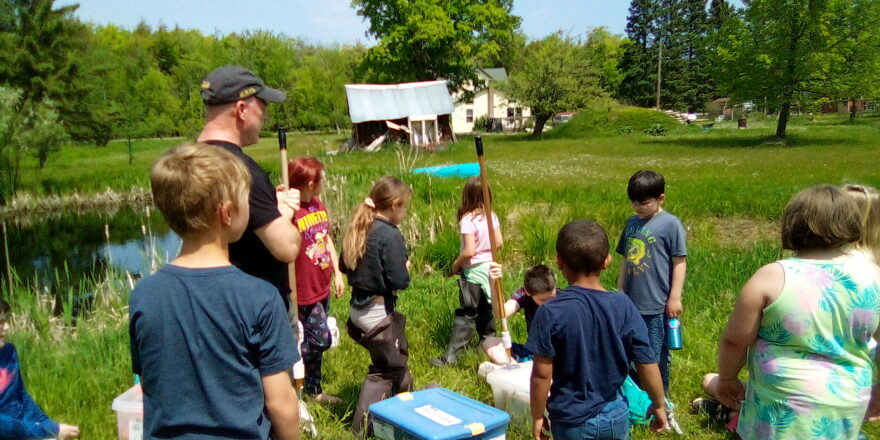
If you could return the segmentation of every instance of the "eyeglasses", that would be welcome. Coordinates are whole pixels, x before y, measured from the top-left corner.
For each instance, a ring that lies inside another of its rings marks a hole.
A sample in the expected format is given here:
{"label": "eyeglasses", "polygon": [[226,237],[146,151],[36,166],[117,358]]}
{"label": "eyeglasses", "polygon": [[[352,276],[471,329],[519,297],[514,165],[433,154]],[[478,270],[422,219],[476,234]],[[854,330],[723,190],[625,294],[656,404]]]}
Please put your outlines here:
{"label": "eyeglasses", "polygon": [[641,207],[645,207],[650,205],[658,200],[657,198],[646,199],[648,200],[636,201],[635,200],[631,201],[632,206]]}

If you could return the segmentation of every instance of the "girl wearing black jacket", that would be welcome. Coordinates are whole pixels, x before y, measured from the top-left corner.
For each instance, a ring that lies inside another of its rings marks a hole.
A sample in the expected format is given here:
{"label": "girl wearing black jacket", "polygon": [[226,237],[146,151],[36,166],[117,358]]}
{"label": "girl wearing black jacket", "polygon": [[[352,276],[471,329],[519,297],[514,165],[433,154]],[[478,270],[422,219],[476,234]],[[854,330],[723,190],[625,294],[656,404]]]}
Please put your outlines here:
{"label": "girl wearing black jacket", "polygon": [[373,185],[370,194],[358,208],[344,235],[341,268],[353,290],[350,305],[350,317],[346,325],[349,335],[370,352],[371,362],[355,411],[352,429],[358,435],[362,434],[369,405],[401,392],[413,390],[413,380],[407,365],[408,345],[405,330],[405,316],[395,310],[398,290],[406,289],[410,282],[405,241],[398,228],[405,215],[412,191],[410,187],[395,177],[387,176],[380,179]]}

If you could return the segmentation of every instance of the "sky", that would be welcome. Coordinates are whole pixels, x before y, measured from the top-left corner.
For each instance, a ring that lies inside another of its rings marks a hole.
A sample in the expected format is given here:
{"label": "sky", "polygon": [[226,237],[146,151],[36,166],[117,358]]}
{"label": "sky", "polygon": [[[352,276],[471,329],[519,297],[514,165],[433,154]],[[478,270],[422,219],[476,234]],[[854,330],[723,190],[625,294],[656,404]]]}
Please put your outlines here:
{"label": "sky", "polygon": [[[356,15],[349,0],[254,0],[248,1],[208,0],[56,0],[56,6],[80,3],[76,14],[81,20],[101,24],[112,24],[132,30],[141,20],[153,27],[163,24],[169,27],[177,26],[187,29],[197,29],[207,34],[226,34],[248,30],[262,29],[301,38],[310,43],[325,44],[341,43],[350,44],[360,41],[369,45],[373,41],[365,36],[367,26],[361,17]],[[558,30],[574,36],[583,35],[591,28],[605,26],[614,33],[623,33],[629,4],[627,0],[514,0],[513,14],[522,17],[522,30],[531,38],[540,38]]]}

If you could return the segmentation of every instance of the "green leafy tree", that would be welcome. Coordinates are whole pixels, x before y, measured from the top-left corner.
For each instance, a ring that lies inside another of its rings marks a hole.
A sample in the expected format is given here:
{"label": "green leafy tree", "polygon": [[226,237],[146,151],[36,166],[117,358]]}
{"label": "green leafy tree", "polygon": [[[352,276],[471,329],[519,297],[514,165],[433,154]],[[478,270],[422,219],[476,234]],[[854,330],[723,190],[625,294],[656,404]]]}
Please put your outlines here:
{"label": "green leafy tree", "polygon": [[540,136],[547,121],[557,112],[577,110],[584,107],[592,101],[608,95],[602,89],[598,72],[591,64],[586,50],[576,42],[557,33],[527,45],[510,75],[507,82],[501,86],[511,97],[526,107],[530,107],[535,120],[532,137]]}
{"label": "green leafy tree", "polygon": [[585,46],[587,56],[591,65],[595,67],[599,76],[600,84],[607,92],[616,94],[623,79],[623,75],[619,67],[624,50],[625,38],[621,35],[611,33],[604,27],[598,27],[591,30],[587,35]]}
{"label": "green leafy tree", "polygon": [[368,50],[361,66],[361,77],[368,81],[388,83],[433,80],[440,78],[447,79],[451,90],[459,90],[466,82],[477,83],[475,60],[494,59],[514,38],[514,32],[521,20],[511,14],[513,0],[353,0],[352,5],[358,14],[369,21],[368,34],[379,40],[377,44]]}
{"label": "green leafy tree", "polygon": [[792,107],[804,94],[820,97],[837,93],[854,96],[866,80],[857,78],[860,74],[875,75],[876,69],[864,72],[874,66],[880,51],[875,40],[880,27],[880,3],[875,0],[833,0],[798,2],[782,0],[752,0],[743,11],[742,17],[731,18],[725,25],[724,36],[714,51],[719,82],[738,100],[766,101],[768,105],[778,109],[779,116],[776,131],[777,138],[785,138]]}
{"label": "green leafy tree", "polygon": [[155,67],[150,67],[146,73],[133,87],[133,94],[137,95],[143,105],[144,115],[143,123],[151,133],[161,136],[174,135],[180,134],[174,131],[176,115],[180,108],[180,101],[172,92],[170,78]]}
{"label": "green leafy tree", "polygon": [[335,47],[307,49],[302,57],[300,66],[294,73],[295,85],[289,97],[294,109],[293,126],[297,128],[314,129],[329,127],[338,130],[349,123],[347,99],[344,90],[344,85],[351,81],[364,51],[364,47]]}
{"label": "green leafy tree", "polygon": [[34,100],[24,100],[22,92],[0,86],[0,206],[5,206],[19,188],[21,164],[25,155],[30,154],[36,157],[42,166],[48,158],[48,153],[67,139],[67,134],[59,121],[58,114],[49,102],[43,102],[34,104]]}

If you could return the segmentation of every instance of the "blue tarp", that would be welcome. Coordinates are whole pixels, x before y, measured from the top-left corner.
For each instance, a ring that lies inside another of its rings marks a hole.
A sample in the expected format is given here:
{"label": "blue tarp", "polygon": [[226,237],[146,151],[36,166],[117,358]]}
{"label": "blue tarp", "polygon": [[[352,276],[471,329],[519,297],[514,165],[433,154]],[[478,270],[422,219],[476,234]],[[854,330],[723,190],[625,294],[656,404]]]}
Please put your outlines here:
{"label": "blue tarp", "polygon": [[439,177],[467,177],[478,176],[480,172],[478,163],[467,163],[461,164],[429,167],[423,168],[418,168],[413,170],[413,174],[427,174]]}

